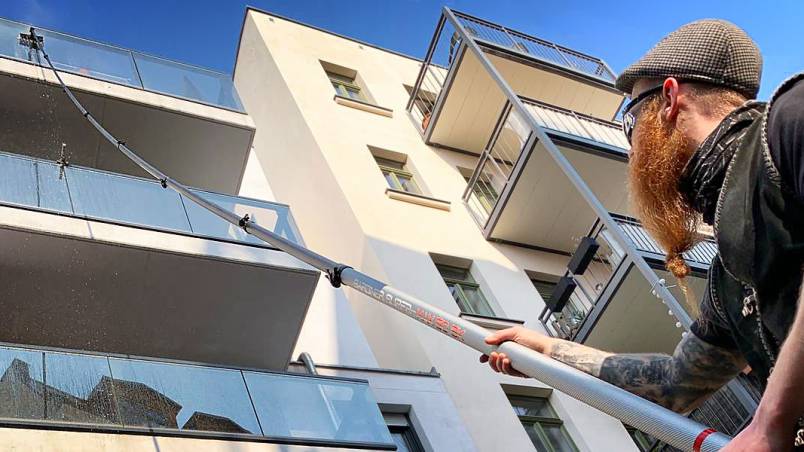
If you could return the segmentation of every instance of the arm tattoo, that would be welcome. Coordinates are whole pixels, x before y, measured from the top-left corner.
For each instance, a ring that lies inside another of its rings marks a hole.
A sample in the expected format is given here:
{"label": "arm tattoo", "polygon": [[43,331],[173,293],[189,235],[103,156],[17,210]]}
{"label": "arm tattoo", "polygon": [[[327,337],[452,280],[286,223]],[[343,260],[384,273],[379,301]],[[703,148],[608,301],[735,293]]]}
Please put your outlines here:
{"label": "arm tattoo", "polygon": [[708,344],[690,333],[680,342],[672,356],[664,354],[616,354],[600,351],[580,344],[564,341],[557,341],[548,352],[551,357],[654,402],[678,412],[687,412],[699,405],[704,399],[736,376],[745,365],[745,361],[739,353]]}

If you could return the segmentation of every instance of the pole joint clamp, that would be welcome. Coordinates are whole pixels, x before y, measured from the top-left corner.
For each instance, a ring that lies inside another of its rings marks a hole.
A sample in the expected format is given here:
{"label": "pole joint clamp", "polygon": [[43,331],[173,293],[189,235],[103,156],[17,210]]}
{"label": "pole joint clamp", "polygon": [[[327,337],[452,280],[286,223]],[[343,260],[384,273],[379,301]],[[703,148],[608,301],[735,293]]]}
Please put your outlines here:
{"label": "pole joint clamp", "polygon": [[351,269],[352,267],[345,265],[341,264],[337,264],[331,268],[326,270],[326,274],[332,286],[336,288],[340,287],[342,283],[341,274],[346,269]]}
{"label": "pole joint clamp", "polygon": [[248,232],[248,226],[250,223],[250,218],[249,214],[245,214],[239,221],[238,224],[244,231]]}

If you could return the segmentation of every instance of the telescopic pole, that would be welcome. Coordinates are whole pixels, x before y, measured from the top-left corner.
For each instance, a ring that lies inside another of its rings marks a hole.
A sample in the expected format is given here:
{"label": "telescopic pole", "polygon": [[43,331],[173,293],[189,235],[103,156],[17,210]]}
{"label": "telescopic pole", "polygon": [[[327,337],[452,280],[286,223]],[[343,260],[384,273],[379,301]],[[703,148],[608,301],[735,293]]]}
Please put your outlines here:
{"label": "telescopic pole", "polygon": [[484,354],[498,351],[508,355],[515,369],[618,419],[672,446],[686,451],[701,452],[716,452],[728,443],[729,437],[694,421],[516,343],[506,342],[498,346],[487,345],[484,339],[491,333],[482,327],[439,309],[356,270],[305,248],[253,222],[248,215],[240,217],[190,190],[147,162],[110,133],[84,108],[64,82],[45,51],[43,39],[36,34],[32,26],[29,35],[20,35],[20,42],[41,53],[64,91],[75,106],[93,127],[123,154],[159,181],[163,187],[172,189],[221,218],[269,244],[326,273],[333,286],[339,287],[342,283],[431,328]]}

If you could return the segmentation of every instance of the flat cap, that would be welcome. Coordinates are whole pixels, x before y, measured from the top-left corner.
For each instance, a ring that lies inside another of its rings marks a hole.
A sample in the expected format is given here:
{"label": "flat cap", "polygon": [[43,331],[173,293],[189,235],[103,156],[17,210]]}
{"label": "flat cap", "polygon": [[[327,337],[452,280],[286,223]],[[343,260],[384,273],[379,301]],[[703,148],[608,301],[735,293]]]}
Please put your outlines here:
{"label": "flat cap", "polygon": [[622,72],[615,82],[616,88],[630,95],[636,81],[645,78],[654,78],[675,77],[682,80],[694,80],[729,87],[752,99],[756,97],[759,89],[762,67],[762,59],[759,49],[752,39],[742,29],[727,21],[715,19],[703,19],[685,25],[665,37],[641,58]]}

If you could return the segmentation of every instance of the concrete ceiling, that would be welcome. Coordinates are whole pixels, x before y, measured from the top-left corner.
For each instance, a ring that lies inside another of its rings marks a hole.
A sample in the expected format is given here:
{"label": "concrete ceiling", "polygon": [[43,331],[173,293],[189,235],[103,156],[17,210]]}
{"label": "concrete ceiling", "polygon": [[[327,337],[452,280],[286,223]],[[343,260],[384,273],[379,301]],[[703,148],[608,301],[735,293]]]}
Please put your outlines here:
{"label": "concrete ceiling", "polygon": [[291,268],[270,267],[212,258],[171,253],[25,231],[0,228],[0,310],[5,313],[0,319],[0,342],[48,346],[276,370],[284,370],[288,363],[318,279],[316,272]]}
{"label": "concrete ceiling", "polygon": [[[77,91],[77,97],[101,124],[150,162],[181,182],[191,186],[229,194],[237,194],[245,164],[255,130],[110,97]],[[142,176],[147,175],[127,159],[92,128],[75,108],[64,93],[54,86],[26,78],[0,74],[0,150],[54,160],[58,159],[61,143],[66,143],[71,163],[127,174]]]}
{"label": "concrete ceiling", "polygon": [[[676,327],[676,318],[668,314],[668,307],[659,299],[651,293],[651,288],[647,281],[638,270],[632,267],[622,284],[596,323],[584,344],[611,352],[630,353],[672,353],[681,338],[682,329]],[[688,281],[699,298],[705,286],[705,279],[689,276]],[[675,285],[675,280],[664,271],[657,271],[660,277],[665,278],[668,285]],[[677,287],[672,287],[671,292],[682,305],[685,299]]]}
{"label": "concrete ceiling", "polygon": [[[511,193],[489,237],[564,252],[572,252],[581,237],[586,236],[597,218],[590,207],[541,143],[537,143],[519,177],[515,179]],[[603,205],[611,212],[629,214],[626,180],[626,162],[561,146],[560,149]]]}
{"label": "concrete ceiling", "polygon": [[[479,154],[486,145],[500,115],[506,99],[502,91],[472,52],[466,51],[452,70],[455,74],[451,84],[445,86],[446,95],[434,126],[431,142],[441,145]],[[565,74],[532,66],[517,60],[486,53],[488,58],[512,89],[519,95],[604,119],[610,119],[616,114],[623,97],[619,94],[593,83],[569,77]]]}

